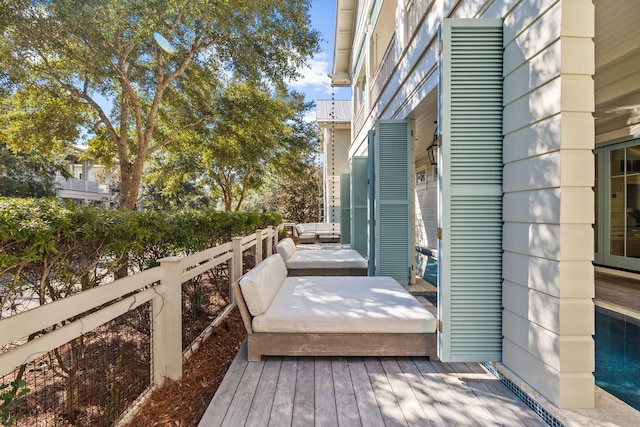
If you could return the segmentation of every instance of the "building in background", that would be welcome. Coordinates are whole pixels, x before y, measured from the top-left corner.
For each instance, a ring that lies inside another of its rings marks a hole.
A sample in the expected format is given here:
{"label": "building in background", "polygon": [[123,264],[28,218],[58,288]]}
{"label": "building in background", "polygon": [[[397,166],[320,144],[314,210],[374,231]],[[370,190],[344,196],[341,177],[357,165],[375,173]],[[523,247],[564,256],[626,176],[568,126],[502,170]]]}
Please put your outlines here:
{"label": "building in background", "polygon": [[324,221],[331,223],[341,223],[340,187],[342,174],[349,173],[349,148],[351,140],[351,117],[352,113],[350,100],[316,100],[316,119],[319,130],[319,141],[323,156],[323,177]]}
{"label": "building in background", "polygon": [[67,164],[72,178],[66,179],[59,173],[56,178],[57,196],[63,199],[68,199],[83,203],[88,203],[111,206],[113,201],[113,195],[111,190],[111,186],[114,173],[114,169],[108,169],[101,165],[95,165],[92,159],[81,159],[82,149],[76,147],[73,153],[66,156],[64,160]]}

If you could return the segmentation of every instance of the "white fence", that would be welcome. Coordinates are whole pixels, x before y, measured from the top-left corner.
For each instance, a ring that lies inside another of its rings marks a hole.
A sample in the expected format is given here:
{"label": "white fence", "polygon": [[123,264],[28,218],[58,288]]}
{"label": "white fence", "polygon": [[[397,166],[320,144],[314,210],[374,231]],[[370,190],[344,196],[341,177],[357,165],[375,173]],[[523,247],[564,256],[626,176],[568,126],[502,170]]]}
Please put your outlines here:
{"label": "white fence", "polygon": [[[182,361],[190,356],[211,331],[209,326],[183,353],[182,348],[182,284],[228,261],[229,286],[243,274],[243,252],[254,247],[256,264],[272,254],[273,248],[284,225],[274,228],[270,227],[245,237],[236,237],[229,242],[189,256],[162,258],[159,266],[74,295],[67,298],[34,308],[0,320],[0,359],[0,378],[16,369],[128,312],[145,303],[151,302],[151,387],[161,386],[167,379],[176,380],[182,378]],[[227,315],[235,304],[232,298],[230,303],[219,318]],[[34,339],[26,339],[35,334],[42,334]]]}

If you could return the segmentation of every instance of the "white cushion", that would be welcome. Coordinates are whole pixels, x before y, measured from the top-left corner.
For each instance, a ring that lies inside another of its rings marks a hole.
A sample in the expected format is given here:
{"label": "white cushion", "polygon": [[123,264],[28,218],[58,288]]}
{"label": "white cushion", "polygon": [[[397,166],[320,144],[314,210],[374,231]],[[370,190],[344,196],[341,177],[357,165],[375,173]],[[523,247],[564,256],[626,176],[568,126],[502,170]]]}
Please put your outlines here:
{"label": "white cushion", "polygon": [[295,244],[291,238],[285,238],[278,243],[275,248],[277,253],[280,254],[285,262],[294,254],[295,250]]}
{"label": "white cushion", "polygon": [[321,268],[367,268],[368,264],[367,260],[355,250],[340,248],[338,249],[300,250],[295,252],[292,257],[285,261],[287,268],[293,270],[298,269]]}
{"label": "white cushion", "polygon": [[339,225],[335,223],[318,223],[316,227],[316,232],[320,233],[323,232],[335,232],[339,233],[340,232]]}
{"label": "white cushion", "polygon": [[437,319],[427,310],[393,278],[381,276],[371,277],[346,277],[308,276],[306,277],[287,277],[283,283],[281,289],[270,308],[263,314],[253,318],[252,325],[255,332],[322,333],[435,333]]}
{"label": "white cushion", "polygon": [[287,275],[287,270],[282,257],[278,254],[274,254],[263,261],[243,276],[240,281],[240,286],[244,299],[251,314],[255,316],[263,313],[268,309],[279,290],[280,287]]}
{"label": "white cushion", "polygon": [[304,232],[304,225],[302,224],[298,224],[295,226],[298,233],[299,234],[303,234]]}

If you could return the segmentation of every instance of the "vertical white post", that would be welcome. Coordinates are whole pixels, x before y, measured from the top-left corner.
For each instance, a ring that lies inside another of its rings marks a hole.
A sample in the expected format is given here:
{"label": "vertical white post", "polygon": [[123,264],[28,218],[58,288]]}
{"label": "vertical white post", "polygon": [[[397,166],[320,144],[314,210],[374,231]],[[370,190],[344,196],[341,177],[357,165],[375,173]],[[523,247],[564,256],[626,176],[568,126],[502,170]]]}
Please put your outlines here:
{"label": "vertical white post", "polygon": [[179,380],[182,375],[182,304],[180,275],[181,271],[179,262],[181,257],[168,257],[159,260],[162,269],[161,278],[161,294],[153,299],[152,308],[152,344],[153,370],[152,374],[154,385],[161,386],[166,379]]}
{"label": "vertical white post", "polygon": [[263,230],[259,228],[256,232],[256,236],[255,259],[255,265],[258,265],[263,259]]}
{"label": "vertical white post", "polygon": [[242,276],[243,268],[243,264],[242,237],[232,237],[232,248],[233,256],[231,260],[231,264],[230,285],[229,293],[231,302],[235,302],[235,298],[232,291],[231,287],[232,283],[236,281]]}
{"label": "vertical white post", "polygon": [[272,225],[267,227],[268,235],[266,251],[266,256],[268,257],[272,255],[273,253],[273,248],[274,234]]}

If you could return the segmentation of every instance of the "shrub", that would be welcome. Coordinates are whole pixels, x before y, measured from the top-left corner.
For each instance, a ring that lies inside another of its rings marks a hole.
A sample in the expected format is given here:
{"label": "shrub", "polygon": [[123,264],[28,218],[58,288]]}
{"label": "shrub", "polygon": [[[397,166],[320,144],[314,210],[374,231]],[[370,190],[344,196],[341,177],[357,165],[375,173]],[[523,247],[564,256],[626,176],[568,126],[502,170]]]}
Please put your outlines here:
{"label": "shrub", "polygon": [[283,217],[275,213],[220,212],[211,210],[187,210],[169,213],[154,211],[117,211],[105,208],[67,203],[54,199],[26,199],[0,198],[0,282],[7,290],[2,301],[3,309],[12,296],[30,290],[37,295],[41,304],[99,285],[127,265],[136,272],[156,265],[159,258],[172,255],[191,254],[228,241],[233,237],[247,235],[259,228],[279,225]]}

